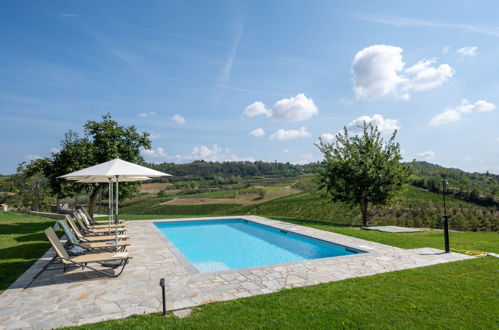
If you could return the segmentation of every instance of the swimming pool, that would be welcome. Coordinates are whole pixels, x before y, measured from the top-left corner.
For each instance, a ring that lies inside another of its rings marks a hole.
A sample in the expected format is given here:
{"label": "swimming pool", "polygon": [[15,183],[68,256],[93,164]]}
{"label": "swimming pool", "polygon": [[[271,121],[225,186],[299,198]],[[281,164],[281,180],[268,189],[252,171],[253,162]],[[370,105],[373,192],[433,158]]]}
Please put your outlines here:
{"label": "swimming pool", "polygon": [[243,219],[225,219],[223,220],[194,221],[157,222],[153,223],[161,232],[183,255],[201,273],[291,262],[355,254],[363,252],[358,250],[282,230]]}

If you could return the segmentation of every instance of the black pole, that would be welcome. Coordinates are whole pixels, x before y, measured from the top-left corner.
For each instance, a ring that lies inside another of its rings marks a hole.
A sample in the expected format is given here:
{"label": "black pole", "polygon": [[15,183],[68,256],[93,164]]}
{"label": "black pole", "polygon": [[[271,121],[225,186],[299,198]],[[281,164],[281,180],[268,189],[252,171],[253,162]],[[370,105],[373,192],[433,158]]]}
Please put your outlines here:
{"label": "black pole", "polygon": [[166,316],[166,304],[165,299],[166,301],[165,292],[165,278],[161,278],[160,280],[160,284],[162,291],[162,307],[163,309],[162,316]]}
{"label": "black pole", "polygon": [[443,193],[444,213],[443,219],[444,235],[445,248],[445,252],[448,253],[450,252],[449,241],[449,235],[448,220],[449,218],[447,214],[446,205],[446,197],[448,182],[445,178],[442,182]]}

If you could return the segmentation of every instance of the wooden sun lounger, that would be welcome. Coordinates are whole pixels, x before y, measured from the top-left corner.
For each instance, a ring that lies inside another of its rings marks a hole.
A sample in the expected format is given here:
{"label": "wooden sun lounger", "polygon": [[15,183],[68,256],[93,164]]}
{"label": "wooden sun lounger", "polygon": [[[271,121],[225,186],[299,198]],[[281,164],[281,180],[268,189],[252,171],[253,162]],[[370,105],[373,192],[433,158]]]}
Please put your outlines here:
{"label": "wooden sun lounger", "polygon": [[117,232],[116,231],[120,234],[120,233],[124,233],[127,229],[123,227],[119,227],[118,226],[117,231],[115,226],[111,225],[112,226],[106,226],[106,228],[101,228],[95,229],[87,227],[79,218],[75,218],[78,223],[80,227],[86,234],[94,236],[97,235],[109,234],[113,234]]}
{"label": "wooden sun lounger", "polygon": [[128,240],[119,240],[116,245],[115,239],[109,241],[95,242],[83,242],[79,240],[76,234],[70,227],[68,223],[67,219],[58,221],[64,232],[68,240],[67,244],[80,247],[86,250],[98,250],[110,252],[120,251],[124,251],[129,244]]}
{"label": "wooden sun lounger", "polygon": [[[56,258],[52,259],[48,264],[43,267],[41,271],[37,273],[25,287],[26,288],[30,286],[44,271],[49,270],[48,267],[55,262],[58,261],[62,263],[65,271],[72,265],[75,265],[82,268],[82,269],[87,268],[100,273],[108,277],[118,277],[123,271],[128,262],[128,260],[132,258],[131,254],[127,252],[116,252],[94,253],[75,256],[70,256],[59,240],[55,232],[52,227],[50,227],[43,231],[46,235],[56,253]],[[98,269],[88,265],[90,263],[97,263],[103,266],[113,268],[117,268],[121,267],[120,271],[116,273],[113,271],[112,273],[101,269]],[[120,261],[119,265],[109,265],[105,263],[111,261]]]}
{"label": "wooden sun lounger", "polygon": [[[83,242],[93,242],[104,241],[108,241],[116,239],[116,235],[109,235],[91,236],[83,235],[71,218],[67,217],[66,218],[66,219],[74,233],[75,233],[78,239]],[[118,234],[118,240],[128,239],[128,236],[124,234],[120,234],[119,236]]]}
{"label": "wooden sun lounger", "polygon": [[[108,220],[94,220],[93,217],[91,217],[89,213],[85,208],[86,207],[81,207],[82,212],[86,215],[88,220],[89,220],[91,224],[96,225],[104,225],[108,224]],[[119,220],[120,225],[121,224],[123,224],[126,222],[123,220]]]}
{"label": "wooden sun lounger", "polygon": [[[105,229],[110,227],[112,228],[116,228],[116,224],[107,222],[107,224],[89,225],[87,223],[88,219],[88,217],[86,222],[78,212],[73,212],[73,217],[77,220],[79,224],[85,228],[90,230],[97,229]],[[117,225],[118,229],[126,229],[126,224],[124,223],[120,223]]]}

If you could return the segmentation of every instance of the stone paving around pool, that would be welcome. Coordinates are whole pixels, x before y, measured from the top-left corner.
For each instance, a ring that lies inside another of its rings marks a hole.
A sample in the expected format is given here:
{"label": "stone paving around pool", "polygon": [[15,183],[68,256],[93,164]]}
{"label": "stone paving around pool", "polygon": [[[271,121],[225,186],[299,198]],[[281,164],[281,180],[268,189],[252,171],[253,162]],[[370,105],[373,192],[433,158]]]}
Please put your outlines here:
{"label": "stone paving around pool", "polygon": [[444,254],[441,250],[429,248],[407,250],[320,230],[255,216],[216,217],[222,219],[241,218],[363,250],[369,252],[353,255],[311,260],[292,263],[208,273],[194,273],[184,266],[185,261],[181,262],[165,242],[164,238],[154,225],[153,221],[173,221],[177,220],[127,221],[128,232],[132,245],[127,249],[133,254],[133,258],[119,278],[104,278],[92,271],[76,269],[65,273],[60,270],[46,271],[29,289],[22,289],[32,277],[54,255],[51,249],[9,288],[0,297],[0,329],[34,328],[41,329],[83,324],[121,318],[136,314],[158,312],[161,308],[160,278],[166,278],[167,309],[172,310],[192,307],[216,301],[222,301],[275,292],[281,289],[312,285],[351,278],[468,259],[473,257],[455,253]]}

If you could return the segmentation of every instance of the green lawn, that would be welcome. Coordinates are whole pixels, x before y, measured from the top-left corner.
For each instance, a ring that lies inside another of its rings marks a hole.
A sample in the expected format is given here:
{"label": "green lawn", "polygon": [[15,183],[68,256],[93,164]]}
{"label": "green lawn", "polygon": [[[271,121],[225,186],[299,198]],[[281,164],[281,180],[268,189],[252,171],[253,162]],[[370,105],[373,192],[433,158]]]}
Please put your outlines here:
{"label": "green lawn", "polygon": [[49,249],[50,245],[42,231],[53,225],[55,220],[10,212],[2,212],[0,214],[0,293],[10,285]]}
{"label": "green lawn", "polygon": [[[272,218],[284,221],[350,236],[406,249],[425,247],[431,247],[440,249],[444,249],[443,232],[438,230],[428,230],[417,233],[408,233],[398,234],[364,230],[359,227],[336,225],[326,222],[305,220],[283,217],[272,217]],[[451,248],[459,251],[480,250],[478,251],[499,253],[499,233],[495,232],[450,232],[449,239]]]}
{"label": "green lawn", "polygon": [[230,301],[210,304],[196,308],[191,317],[180,319],[172,316],[163,317],[158,314],[151,314],[132,317],[126,319],[81,326],[80,329],[120,329],[124,328],[155,329],[171,328],[180,329],[339,329],[349,328],[354,329],[497,329],[499,310],[499,287],[497,281],[499,274],[499,263],[497,259],[490,257],[476,259],[439,265],[335,282],[314,286],[281,291],[277,293]]}
{"label": "green lawn", "polygon": [[[486,329],[497,327],[499,311],[499,288],[497,280],[499,273],[499,261],[491,257],[477,259],[336,282],[311,287],[280,291],[278,293],[225,302],[209,304],[195,309],[193,316],[183,319],[172,317],[162,317],[157,314],[142,315],[125,319],[84,326],[89,329],[118,328],[235,328],[467,328]],[[49,245],[41,230],[53,225],[53,220],[8,212],[0,214],[0,290],[4,290],[48,249]],[[442,233],[433,231],[414,234],[394,234],[364,231],[356,227],[340,226],[325,222],[285,218],[278,219],[405,248],[414,248],[428,246],[442,248]],[[451,233],[451,246],[460,249],[499,252],[497,233],[467,233]],[[151,218],[151,215],[127,216],[127,218]],[[159,218],[180,217],[174,216],[155,215]]]}

